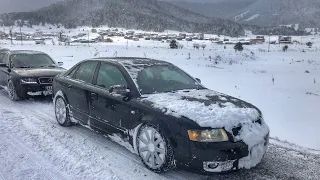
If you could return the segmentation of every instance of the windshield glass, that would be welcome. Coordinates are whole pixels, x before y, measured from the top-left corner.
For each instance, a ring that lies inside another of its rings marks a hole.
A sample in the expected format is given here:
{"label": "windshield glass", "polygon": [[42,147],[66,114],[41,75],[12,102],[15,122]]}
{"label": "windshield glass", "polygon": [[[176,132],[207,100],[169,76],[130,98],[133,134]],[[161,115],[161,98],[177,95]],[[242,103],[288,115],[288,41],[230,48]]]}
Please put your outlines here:
{"label": "windshield glass", "polygon": [[12,54],[10,58],[11,62],[11,67],[14,68],[28,68],[45,67],[56,67],[55,63],[54,62],[48,55],[44,54],[14,54],[13,56]]}
{"label": "windshield glass", "polygon": [[147,67],[140,71],[137,78],[137,83],[142,94],[148,94],[157,93],[168,92],[186,89],[205,89],[200,84],[183,71],[178,68],[173,66],[163,65],[156,65],[148,67]]}

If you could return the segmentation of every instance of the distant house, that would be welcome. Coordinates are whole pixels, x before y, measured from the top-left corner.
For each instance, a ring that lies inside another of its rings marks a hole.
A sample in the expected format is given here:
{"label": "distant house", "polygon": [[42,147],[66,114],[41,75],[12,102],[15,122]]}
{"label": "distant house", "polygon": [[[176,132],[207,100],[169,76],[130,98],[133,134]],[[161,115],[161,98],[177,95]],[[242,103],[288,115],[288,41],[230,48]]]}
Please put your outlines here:
{"label": "distant house", "polygon": [[263,36],[257,36],[255,37],[257,38],[253,39],[250,40],[252,44],[261,44],[265,42],[265,37]]}
{"label": "distant house", "polygon": [[29,38],[27,35],[23,34],[19,34],[15,36],[15,40],[28,40]]}
{"label": "distant house", "polygon": [[134,35],[135,33],[135,31],[130,31],[126,32],[126,35]]}
{"label": "distant house", "polygon": [[280,44],[292,44],[292,37],[288,36],[279,36],[278,40]]}
{"label": "distant house", "polygon": [[97,33],[97,29],[91,29],[92,34],[93,33]]}

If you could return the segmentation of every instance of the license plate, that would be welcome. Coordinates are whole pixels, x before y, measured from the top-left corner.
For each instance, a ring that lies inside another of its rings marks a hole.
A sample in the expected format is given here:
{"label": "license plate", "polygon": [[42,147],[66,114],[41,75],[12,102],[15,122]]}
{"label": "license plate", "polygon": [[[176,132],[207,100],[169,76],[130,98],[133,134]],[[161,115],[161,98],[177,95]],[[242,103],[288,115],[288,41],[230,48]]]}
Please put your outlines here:
{"label": "license plate", "polygon": [[45,89],[47,91],[52,91],[52,86],[46,86]]}

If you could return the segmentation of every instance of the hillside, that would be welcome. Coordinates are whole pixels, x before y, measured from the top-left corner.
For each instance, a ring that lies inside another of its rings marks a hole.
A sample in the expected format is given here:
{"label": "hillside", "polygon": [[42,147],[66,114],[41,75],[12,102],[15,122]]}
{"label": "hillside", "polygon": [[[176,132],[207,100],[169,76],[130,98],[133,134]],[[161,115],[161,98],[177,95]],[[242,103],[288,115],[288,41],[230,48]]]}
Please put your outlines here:
{"label": "hillside", "polygon": [[154,0],[66,0],[68,1],[59,2],[52,5],[33,12],[14,13],[4,14],[0,16],[5,26],[11,25],[17,20],[29,21],[27,22],[32,25],[43,23],[62,24],[68,28],[73,28],[77,26],[89,25],[95,27],[102,25],[108,25],[112,27],[118,27],[158,31],[162,31],[166,29],[191,32],[198,32],[220,34],[232,36],[245,35],[242,26],[229,20],[224,20],[216,18],[209,18],[175,6],[166,2]]}
{"label": "hillside", "polygon": [[255,1],[253,0],[240,0],[234,1],[236,0],[212,1],[201,1],[197,0],[197,1],[176,0],[169,0],[166,2],[169,2],[177,6],[191,11],[205,16],[212,17],[220,18],[224,19],[235,13],[239,11],[239,9],[243,9],[247,7]]}
{"label": "hillside", "polygon": [[254,3],[234,14],[229,17],[231,19],[237,21],[235,22],[252,24],[262,26],[274,26],[283,25],[300,24],[299,28],[314,27],[320,27],[320,20],[319,22],[320,14],[320,0],[259,0]]}

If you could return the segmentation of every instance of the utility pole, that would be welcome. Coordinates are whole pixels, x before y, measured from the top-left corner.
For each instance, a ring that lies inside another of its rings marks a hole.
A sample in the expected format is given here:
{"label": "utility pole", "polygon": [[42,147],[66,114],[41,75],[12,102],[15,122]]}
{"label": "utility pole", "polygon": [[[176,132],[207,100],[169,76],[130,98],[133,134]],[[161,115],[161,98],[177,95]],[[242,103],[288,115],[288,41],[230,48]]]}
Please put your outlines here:
{"label": "utility pole", "polygon": [[270,35],[273,35],[271,34],[273,33],[269,34],[269,41],[268,48],[268,52],[270,52],[270,42],[271,44],[270,39]]}
{"label": "utility pole", "polygon": [[10,35],[11,45],[13,45],[13,40],[12,37],[13,39],[12,34],[12,29],[10,29],[9,33]]}
{"label": "utility pole", "polygon": [[21,23],[20,25],[20,35],[21,45],[23,45],[22,40],[22,36],[21,27]]}

